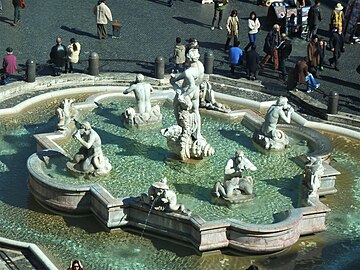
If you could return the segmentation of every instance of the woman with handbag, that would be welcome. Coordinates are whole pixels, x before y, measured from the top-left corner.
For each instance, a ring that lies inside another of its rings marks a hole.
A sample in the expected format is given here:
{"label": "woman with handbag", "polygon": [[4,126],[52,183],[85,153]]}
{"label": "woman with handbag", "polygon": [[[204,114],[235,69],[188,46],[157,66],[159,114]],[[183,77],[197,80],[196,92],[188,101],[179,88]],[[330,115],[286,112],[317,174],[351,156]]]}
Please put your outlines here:
{"label": "woman with handbag", "polygon": [[233,9],[231,13],[227,20],[226,26],[227,32],[227,38],[225,46],[225,52],[228,52],[229,50],[229,45],[232,38],[234,39],[234,47],[238,46],[237,45],[238,38],[239,24],[239,20],[237,16],[237,10]]}

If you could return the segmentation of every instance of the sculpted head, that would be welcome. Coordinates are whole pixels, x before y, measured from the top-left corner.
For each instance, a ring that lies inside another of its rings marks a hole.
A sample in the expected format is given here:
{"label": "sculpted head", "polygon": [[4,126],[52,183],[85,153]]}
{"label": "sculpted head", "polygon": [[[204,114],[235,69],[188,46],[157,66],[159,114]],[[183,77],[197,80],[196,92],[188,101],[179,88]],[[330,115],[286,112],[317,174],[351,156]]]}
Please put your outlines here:
{"label": "sculpted head", "polygon": [[285,97],[280,97],[277,101],[276,105],[280,106],[284,106],[287,105],[288,101],[289,100]]}
{"label": "sculpted head", "polygon": [[139,74],[136,75],[136,82],[142,82],[144,79],[144,75],[143,75],[139,73]]}
{"label": "sculpted head", "polygon": [[198,53],[198,49],[190,49],[187,55],[187,59],[188,57],[191,62],[195,62],[195,61],[199,60],[200,56],[199,51]]}

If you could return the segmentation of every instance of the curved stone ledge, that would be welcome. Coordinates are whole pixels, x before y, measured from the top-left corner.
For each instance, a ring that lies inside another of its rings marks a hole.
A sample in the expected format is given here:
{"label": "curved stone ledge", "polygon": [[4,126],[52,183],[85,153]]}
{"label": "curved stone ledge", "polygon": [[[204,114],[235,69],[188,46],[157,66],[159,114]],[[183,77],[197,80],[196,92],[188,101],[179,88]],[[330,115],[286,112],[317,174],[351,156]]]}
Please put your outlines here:
{"label": "curved stone ledge", "polygon": [[234,219],[207,222],[199,216],[186,216],[179,214],[154,211],[149,215],[149,207],[140,203],[136,198],[114,198],[108,191],[98,184],[86,184],[78,185],[57,183],[42,171],[47,159],[61,157],[61,153],[51,150],[47,150],[31,155],[27,163],[30,174],[29,187],[35,198],[50,208],[74,214],[85,214],[93,213],[103,225],[110,229],[126,226],[130,226],[140,229],[146,228],[146,232],[151,232],[192,244],[200,251],[204,251],[229,247],[239,251],[255,253],[265,253],[278,251],[287,248],[296,242],[301,235],[323,231],[325,227],[325,215],[330,209],[320,202],[316,201],[308,207],[289,210],[283,221],[272,224],[266,224],[262,225],[245,223]]}

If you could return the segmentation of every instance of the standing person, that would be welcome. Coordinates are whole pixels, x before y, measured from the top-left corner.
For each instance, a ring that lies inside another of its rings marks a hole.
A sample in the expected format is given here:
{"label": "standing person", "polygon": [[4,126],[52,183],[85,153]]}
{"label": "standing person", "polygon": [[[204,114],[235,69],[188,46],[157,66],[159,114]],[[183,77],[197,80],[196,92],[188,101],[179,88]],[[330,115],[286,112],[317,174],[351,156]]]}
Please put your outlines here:
{"label": "standing person", "polygon": [[233,74],[235,73],[235,68],[241,61],[241,57],[243,56],[243,52],[240,47],[240,41],[237,41],[237,42],[236,46],[231,47],[229,53],[229,61],[232,75]]}
{"label": "standing person", "polygon": [[315,5],[311,7],[308,13],[308,25],[309,29],[308,30],[307,39],[305,40],[309,41],[312,37],[312,36],[317,34],[317,31],[320,23],[322,19],[321,14],[320,6],[320,2],[321,1],[317,0],[315,1]]}
{"label": "standing person", "polygon": [[62,46],[62,41],[61,37],[57,37],[56,41],[56,45],[53,46],[50,53],[50,63],[53,70],[53,75],[56,76],[60,76],[61,74],[62,67],[66,66],[65,65],[67,53],[67,49],[63,44]]}
{"label": "standing person", "polygon": [[234,47],[237,46],[238,37],[239,27],[239,20],[237,16],[237,10],[232,10],[231,14],[230,15],[227,20],[226,26],[227,32],[227,38],[225,46],[225,52],[228,52],[229,48],[229,45],[232,38],[234,39]]}
{"label": "standing person", "polygon": [[318,41],[318,46],[319,56],[320,60],[319,65],[320,70],[323,70],[324,69],[323,64],[324,66],[325,52],[326,42],[321,38],[319,38]]}
{"label": "standing person", "polygon": [[185,45],[181,44],[181,38],[179,37],[176,38],[176,43],[173,54],[173,59],[175,66],[175,71],[178,72],[182,72],[184,68],[184,66],[186,59],[186,53],[185,55],[186,50]]}
{"label": "standing person", "polygon": [[307,47],[307,57],[309,61],[309,68],[311,73],[314,74],[315,77],[317,77],[317,70],[320,65],[320,56],[318,40],[318,36],[317,35],[313,35],[311,40]]}
{"label": "standing person", "polygon": [[111,11],[107,5],[105,4],[106,0],[99,0],[96,6],[94,7],[93,12],[96,16],[97,28],[97,34],[99,39],[106,39],[107,37],[107,28],[106,28],[108,21],[112,21],[112,15]]}
{"label": "standing person", "polygon": [[332,12],[330,20],[330,30],[331,32],[333,28],[337,28],[341,27],[342,28],[344,20],[343,5],[342,7],[341,3],[337,3],[337,4]]}
{"label": "standing person", "polygon": [[71,38],[70,41],[70,43],[67,48],[67,60],[65,64],[65,72],[66,74],[69,70],[70,73],[73,73],[73,64],[79,62],[79,58],[81,47],[80,43],[75,40],[75,38]]}
{"label": "standing person", "polygon": [[286,70],[286,62],[292,51],[292,46],[291,42],[287,37],[285,33],[284,32],[281,36],[281,41],[279,45],[277,47],[279,54],[279,63],[280,69],[282,73],[282,77],[286,82],[287,80],[288,74]]}
{"label": "standing person", "polygon": [[338,71],[339,71],[339,59],[341,55],[342,52],[344,52],[344,43],[342,33],[342,28],[336,29],[338,28],[334,28],[333,31],[332,35],[329,41],[329,45],[330,49],[333,53],[333,57],[329,59],[329,63],[331,67],[334,63],[335,65],[335,70]]}
{"label": "standing person", "polygon": [[248,21],[248,26],[249,30],[248,34],[249,42],[254,44],[256,43],[256,39],[258,31],[259,31],[260,27],[261,26],[258,18],[257,17],[256,13],[253,10],[250,14]]}
{"label": "standing person", "polygon": [[247,72],[249,80],[256,80],[257,78],[259,68],[260,58],[259,54],[256,51],[256,45],[252,43],[251,50],[246,52],[245,57],[246,55],[246,62]]}
{"label": "standing person", "polygon": [[17,60],[15,55],[13,55],[13,49],[10,47],[9,46],[6,50],[6,54],[3,59],[3,63],[2,65],[3,67],[2,84],[6,84],[9,83],[9,76],[15,73],[17,69]]}
{"label": "standing person", "polygon": [[223,29],[221,25],[221,23],[223,15],[223,10],[224,10],[226,5],[228,4],[229,0],[213,0],[214,2],[214,13],[212,23],[211,30],[214,30],[215,28],[215,23],[217,19],[217,13],[219,14],[218,27],[218,29],[222,30]]}
{"label": "standing person", "polygon": [[12,3],[14,7],[14,15],[13,24],[11,25],[15,26],[21,22],[20,17],[21,19],[20,9],[25,8],[25,1],[23,0],[12,0]]}
{"label": "standing person", "polygon": [[277,69],[277,65],[274,53],[275,54],[276,47],[280,42],[280,26],[277,24],[276,23],[273,27],[273,28],[267,35],[265,41],[263,50],[266,54],[261,63],[261,67],[263,67],[273,56],[274,58],[274,65],[275,69]]}

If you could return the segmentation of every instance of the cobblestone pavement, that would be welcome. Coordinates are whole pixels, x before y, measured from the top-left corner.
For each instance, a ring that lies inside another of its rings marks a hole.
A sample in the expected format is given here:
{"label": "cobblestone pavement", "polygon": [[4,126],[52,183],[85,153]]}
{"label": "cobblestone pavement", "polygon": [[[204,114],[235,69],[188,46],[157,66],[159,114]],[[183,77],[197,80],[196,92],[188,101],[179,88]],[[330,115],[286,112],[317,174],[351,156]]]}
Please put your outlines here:
{"label": "cobblestone pavement", "polygon": [[[150,75],[153,69],[152,63],[158,55],[168,58],[172,51],[177,36],[181,37],[184,41],[191,37],[198,38],[200,45],[200,51],[202,55],[209,50],[213,51],[215,56],[215,73],[230,76],[227,56],[224,51],[224,45],[226,38],[226,31],[216,29],[212,32],[210,28],[213,12],[213,5],[200,3],[192,0],[176,0],[172,8],[167,7],[166,0],[140,0],[124,1],[107,0],[108,4],[112,11],[114,19],[120,19],[122,26],[120,39],[98,40],[96,36],[96,26],[92,9],[97,1],[44,1],[36,0],[28,2],[26,10],[22,10],[22,23],[16,27],[10,26],[13,15],[13,8],[10,1],[3,1],[3,10],[0,16],[0,52],[5,53],[5,47],[12,46],[18,58],[18,62],[22,68],[27,59],[34,59],[39,65],[38,71],[39,75],[50,74],[45,64],[49,57],[50,48],[54,45],[56,36],[61,35],[66,45],[72,36],[77,38],[82,45],[81,59],[85,60],[76,67],[83,72],[87,65],[87,60],[90,52],[96,51],[101,59],[101,71],[111,71],[142,72],[146,75]],[[360,62],[359,44],[346,44],[346,51],[341,58],[341,72],[336,71],[327,66],[321,73],[321,90],[310,94],[318,100],[326,103],[328,94],[332,89],[340,93],[340,111],[359,114],[360,96],[358,92],[360,88],[360,76],[355,70]],[[240,41],[244,47],[247,43],[247,19],[250,12],[254,10],[258,15],[262,24],[262,30],[259,34],[257,43],[259,53],[263,55],[262,49],[267,30],[266,20],[267,8],[255,5],[256,0],[248,0],[240,1],[230,0],[230,3],[224,12],[223,27],[232,9],[237,9],[239,13],[240,25]],[[267,68],[259,77],[268,89],[272,89],[275,94],[287,94],[286,86],[278,79],[279,74]],[[321,6],[323,18],[318,34],[328,39],[327,30],[331,9],[339,1],[331,0],[323,0]],[[306,55],[306,41],[298,38],[293,38],[294,50],[288,62],[288,67],[293,67],[299,58]],[[237,76],[244,76],[244,72],[240,70]],[[112,26],[108,25],[109,34]],[[326,60],[331,55],[327,52]],[[137,60],[130,62],[125,60]]]}

